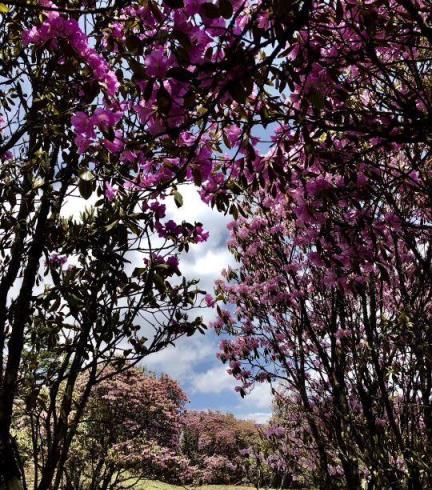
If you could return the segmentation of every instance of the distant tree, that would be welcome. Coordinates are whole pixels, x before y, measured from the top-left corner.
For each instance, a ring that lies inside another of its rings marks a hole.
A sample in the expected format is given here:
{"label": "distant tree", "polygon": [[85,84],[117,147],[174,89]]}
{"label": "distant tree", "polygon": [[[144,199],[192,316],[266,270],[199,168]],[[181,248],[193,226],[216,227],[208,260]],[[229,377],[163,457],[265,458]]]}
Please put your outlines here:
{"label": "distant tree", "polygon": [[203,482],[212,483],[238,483],[247,479],[243,464],[244,458],[242,451],[257,443],[259,439],[258,430],[254,422],[238,419],[231,414],[209,411],[188,411],[183,419],[182,440],[182,452],[189,458],[191,465],[200,469],[201,473],[200,477]]}
{"label": "distant tree", "polygon": [[[106,379],[92,389],[87,405],[77,430],[77,434],[66,463],[62,487],[67,488],[111,489],[120,488],[142,478],[177,482],[187,473],[188,461],[179,453],[179,444],[182,418],[187,400],[186,395],[175,381],[164,375],[160,377],[133,367],[121,374]],[[86,389],[87,384],[83,376],[78,382],[76,397],[82,389]]]}

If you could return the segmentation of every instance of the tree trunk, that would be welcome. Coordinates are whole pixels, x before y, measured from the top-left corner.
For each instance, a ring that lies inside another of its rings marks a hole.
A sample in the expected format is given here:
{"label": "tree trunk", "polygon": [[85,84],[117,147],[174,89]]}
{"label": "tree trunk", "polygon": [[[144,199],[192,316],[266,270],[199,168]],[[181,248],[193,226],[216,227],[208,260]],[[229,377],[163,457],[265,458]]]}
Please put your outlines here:
{"label": "tree trunk", "polygon": [[3,431],[0,435],[0,454],[2,454],[2,458],[0,460],[0,490],[22,490],[23,488],[20,466],[16,454],[15,448],[13,442],[10,438],[7,431]]}
{"label": "tree trunk", "polygon": [[12,477],[12,479],[10,479],[4,483],[0,484],[0,490],[22,490],[23,488],[20,478],[16,477]]}

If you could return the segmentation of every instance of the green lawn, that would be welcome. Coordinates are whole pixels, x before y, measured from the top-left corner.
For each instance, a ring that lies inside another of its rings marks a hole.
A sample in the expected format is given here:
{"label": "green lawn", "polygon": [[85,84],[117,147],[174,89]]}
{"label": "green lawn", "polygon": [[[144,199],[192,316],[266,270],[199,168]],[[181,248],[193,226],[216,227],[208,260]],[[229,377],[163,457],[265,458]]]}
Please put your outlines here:
{"label": "green lawn", "polygon": [[[253,490],[256,488],[252,486],[219,485],[205,485],[196,487],[190,486],[181,486],[173,485],[157,481],[151,480],[143,481],[136,486],[136,490]],[[305,490],[318,490],[316,489],[310,488]]]}
{"label": "green lawn", "polygon": [[[138,490],[183,490],[186,488],[195,489],[192,487],[178,486],[165,483],[157,481],[146,480],[138,484],[136,488]],[[238,486],[228,485],[203,485],[205,486],[195,487],[200,490],[250,490],[255,487]]]}

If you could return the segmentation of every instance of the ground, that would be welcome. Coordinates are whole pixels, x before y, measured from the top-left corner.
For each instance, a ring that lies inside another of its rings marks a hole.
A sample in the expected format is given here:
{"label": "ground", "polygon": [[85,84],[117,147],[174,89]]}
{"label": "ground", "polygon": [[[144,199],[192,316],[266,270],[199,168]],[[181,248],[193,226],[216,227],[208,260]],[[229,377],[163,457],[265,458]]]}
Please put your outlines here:
{"label": "ground", "polygon": [[[185,488],[194,488],[190,487],[178,486],[156,481],[151,481],[147,480],[142,482],[137,485],[136,489],[139,490],[185,490]],[[253,490],[254,487],[239,486],[227,485],[205,485],[199,487],[199,490]]]}

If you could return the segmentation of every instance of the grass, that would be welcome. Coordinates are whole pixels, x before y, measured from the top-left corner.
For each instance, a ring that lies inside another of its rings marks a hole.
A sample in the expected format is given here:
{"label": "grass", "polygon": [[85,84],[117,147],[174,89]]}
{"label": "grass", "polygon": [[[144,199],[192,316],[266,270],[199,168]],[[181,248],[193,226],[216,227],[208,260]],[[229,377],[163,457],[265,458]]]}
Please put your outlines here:
{"label": "grass", "polygon": [[[136,490],[196,490],[253,490],[256,488],[252,486],[219,485],[204,485],[195,487],[191,486],[179,486],[165,483],[158,481],[150,480],[146,480],[136,485]],[[318,490],[313,488],[303,490]]]}
{"label": "grass", "polygon": [[201,490],[250,490],[256,487],[248,487],[232,485],[203,485],[198,487],[188,486],[181,486],[173,485],[154,480],[146,480],[142,482],[137,484],[136,490],[185,490],[185,488],[192,490],[198,489]]}
{"label": "grass", "polygon": [[139,490],[184,490],[187,488],[195,490],[195,488],[201,490],[250,490],[255,487],[240,486],[228,485],[205,485],[197,487],[186,486],[178,486],[157,481],[151,480],[147,480],[137,484],[136,489]]}

